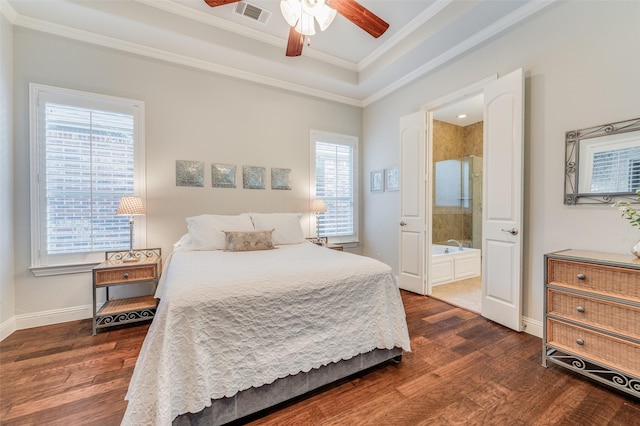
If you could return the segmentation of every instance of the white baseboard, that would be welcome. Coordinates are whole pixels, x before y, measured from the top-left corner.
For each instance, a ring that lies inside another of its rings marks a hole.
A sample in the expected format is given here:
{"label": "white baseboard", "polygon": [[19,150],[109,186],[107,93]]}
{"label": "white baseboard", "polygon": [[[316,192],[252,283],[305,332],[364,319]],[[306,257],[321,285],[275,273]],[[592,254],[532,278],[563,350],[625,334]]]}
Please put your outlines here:
{"label": "white baseboard", "polygon": [[0,341],[4,340],[7,337],[16,331],[16,325],[15,316],[13,316],[1,324],[0,325]]}
{"label": "white baseboard", "polygon": [[80,306],[20,315],[15,315],[0,326],[0,340],[3,340],[15,331],[18,330],[61,323],[71,321],[92,318],[93,314],[93,305]]}
{"label": "white baseboard", "polygon": [[525,317],[523,317],[523,331],[527,333],[537,337],[542,338],[543,334],[543,325],[541,321],[540,321]]}

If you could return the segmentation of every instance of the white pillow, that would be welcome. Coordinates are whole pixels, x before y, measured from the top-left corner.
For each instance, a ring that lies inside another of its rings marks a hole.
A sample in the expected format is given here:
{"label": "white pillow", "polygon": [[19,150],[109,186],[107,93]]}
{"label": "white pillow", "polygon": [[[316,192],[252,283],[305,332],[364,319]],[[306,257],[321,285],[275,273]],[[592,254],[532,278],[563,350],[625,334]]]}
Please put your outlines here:
{"label": "white pillow", "polygon": [[193,250],[224,250],[226,245],[224,231],[237,231],[248,232],[254,230],[253,224],[249,215],[245,214],[237,215],[204,215],[186,218],[188,230],[191,237]]}
{"label": "white pillow", "polygon": [[301,215],[296,213],[273,213],[269,214],[249,213],[253,222],[255,229],[259,231],[268,231],[273,229],[272,238],[274,245],[294,244],[305,242],[305,240],[300,221]]}
{"label": "white pillow", "polygon": [[182,235],[180,239],[173,245],[173,251],[180,250],[178,249],[187,250],[192,250],[192,239],[189,233],[187,233]]}

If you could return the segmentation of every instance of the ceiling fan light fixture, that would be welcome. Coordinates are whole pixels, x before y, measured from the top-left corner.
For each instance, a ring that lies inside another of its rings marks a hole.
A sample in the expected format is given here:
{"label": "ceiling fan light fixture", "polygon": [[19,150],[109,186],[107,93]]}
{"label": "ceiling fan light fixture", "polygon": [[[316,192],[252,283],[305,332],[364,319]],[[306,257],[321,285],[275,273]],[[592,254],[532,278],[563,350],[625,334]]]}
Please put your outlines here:
{"label": "ceiling fan light fixture", "polygon": [[300,18],[301,14],[301,10],[300,6],[299,1],[293,0],[281,0],[280,5],[281,13],[288,24],[292,27],[296,25]]}
{"label": "ceiling fan light fixture", "polygon": [[337,11],[329,6],[323,1],[321,7],[317,9],[315,16],[318,23],[321,31],[326,30],[333,21],[336,15]]}
{"label": "ceiling fan light fixture", "polygon": [[315,34],[315,25],[314,18],[317,22],[322,32],[331,24],[337,12],[332,8],[327,5],[325,0],[281,0],[280,6],[283,17],[290,26],[294,27],[297,32],[303,35],[308,36]]}
{"label": "ceiling fan light fixture", "polygon": [[306,36],[310,36],[315,34],[314,16],[303,13],[295,26],[295,30],[299,33]]}

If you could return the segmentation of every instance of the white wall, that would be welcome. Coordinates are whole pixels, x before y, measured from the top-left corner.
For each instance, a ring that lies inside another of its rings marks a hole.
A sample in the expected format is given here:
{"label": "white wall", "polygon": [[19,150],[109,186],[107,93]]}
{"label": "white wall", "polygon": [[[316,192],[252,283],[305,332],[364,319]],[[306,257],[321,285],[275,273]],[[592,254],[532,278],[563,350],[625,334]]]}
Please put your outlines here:
{"label": "white wall", "polygon": [[[16,218],[15,223],[15,313],[19,328],[91,316],[91,277],[88,273],[72,275],[35,278],[29,270],[29,155],[28,132],[28,84],[32,82],[142,100],[146,109],[147,206],[147,246],[161,247],[166,257],[172,245],[186,230],[185,217],[204,213],[231,214],[243,212],[307,212],[309,208],[310,128],[361,137],[362,109],[288,92],[154,60],[15,27],[14,33],[15,143]],[[244,190],[240,179],[238,189],[211,188],[211,162],[266,167],[268,176],[270,167],[292,168],[292,190]],[[205,162],[205,188],[175,187],[175,160],[196,160]]]}
{"label": "white wall", "polygon": [[[640,238],[640,232],[621,218],[616,210],[609,206],[564,206],[563,201],[564,175],[564,135],[566,131],[640,117],[640,2],[618,1],[561,1],[550,6],[507,33],[366,108],[364,112],[364,173],[398,164],[398,121],[401,116],[419,110],[421,105],[446,95],[492,74],[504,75],[523,66],[526,76],[525,139],[524,316],[534,322],[541,322],[543,317],[543,255],[547,252],[570,248],[627,253],[630,246]],[[379,258],[397,270],[398,193],[373,194],[366,191],[364,214],[364,253]]]}
{"label": "white wall", "polygon": [[15,323],[12,319],[15,307],[15,290],[13,274],[13,242],[14,238],[13,215],[14,204],[13,199],[13,107],[12,62],[12,26],[2,13],[0,13],[0,228],[2,232],[0,239],[0,340],[15,330]]}

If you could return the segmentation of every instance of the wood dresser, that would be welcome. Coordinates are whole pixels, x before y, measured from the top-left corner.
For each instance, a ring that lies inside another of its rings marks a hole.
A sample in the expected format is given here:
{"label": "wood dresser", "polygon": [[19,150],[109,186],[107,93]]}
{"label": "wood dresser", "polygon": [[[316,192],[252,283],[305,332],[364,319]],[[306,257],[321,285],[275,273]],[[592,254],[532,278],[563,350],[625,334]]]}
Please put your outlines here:
{"label": "wood dresser", "polygon": [[545,295],[544,299],[545,317],[543,333],[543,367],[552,362],[640,398],[640,260],[636,256],[575,250],[565,250],[545,255]]}

